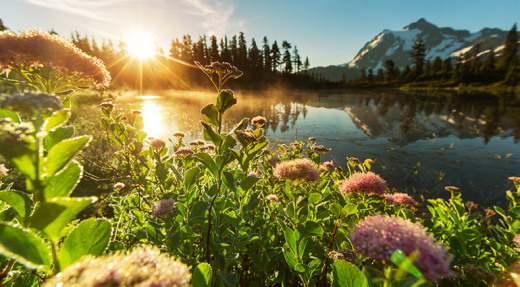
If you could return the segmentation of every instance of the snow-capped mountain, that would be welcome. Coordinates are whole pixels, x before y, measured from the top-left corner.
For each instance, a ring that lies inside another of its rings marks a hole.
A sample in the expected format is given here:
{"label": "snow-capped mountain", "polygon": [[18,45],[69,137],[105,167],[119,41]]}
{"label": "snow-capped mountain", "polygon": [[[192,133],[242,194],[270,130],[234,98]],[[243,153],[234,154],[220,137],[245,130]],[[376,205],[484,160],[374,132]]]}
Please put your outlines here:
{"label": "snow-capped mountain", "polygon": [[401,30],[395,31],[385,29],[362,47],[354,58],[349,62],[345,64],[314,68],[310,71],[319,74],[324,78],[334,81],[348,80],[358,78],[360,74],[360,68],[373,69],[375,74],[377,69],[384,68],[384,63],[388,60],[392,60],[397,68],[403,69],[407,65],[413,66],[410,54],[415,40],[419,37],[424,40],[426,51],[426,60],[434,60],[437,56],[443,60],[449,57],[457,58],[467,53],[474,53],[478,50],[480,58],[488,54],[490,49],[494,50],[496,56],[499,56],[506,38],[507,32],[499,29],[485,28],[477,32],[472,33],[466,30],[458,30],[448,27],[440,28],[422,18],[415,22],[408,25]]}
{"label": "snow-capped mountain", "polygon": [[412,64],[410,54],[414,42],[417,38],[421,38],[425,41],[426,55],[426,60],[432,60],[436,57],[443,59],[450,57],[459,57],[465,53],[478,51],[480,56],[488,53],[490,48],[494,49],[497,54],[499,54],[506,37],[507,31],[496,29],[485,28],[477,32],[473,33],[466,30],[456,30],[448,27],[440,28],[422,18],[420,20],[405,27],[399,31],[384,30],[364,46],[351,61],[347,63],[347,67],[352,68],[371,68],[375,70],[380,68],[384,68],[385,61],[392,60],[397,67],[403,67]]}

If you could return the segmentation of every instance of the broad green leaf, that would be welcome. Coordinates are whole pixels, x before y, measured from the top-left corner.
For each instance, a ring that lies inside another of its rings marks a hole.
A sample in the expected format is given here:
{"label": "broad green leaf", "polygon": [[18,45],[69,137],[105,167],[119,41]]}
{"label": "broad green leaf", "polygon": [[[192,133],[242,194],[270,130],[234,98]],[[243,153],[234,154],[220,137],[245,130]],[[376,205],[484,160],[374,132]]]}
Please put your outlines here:
{"label": "broad green leaf", "polygon": [[0,254],[16,260],[28,268],[32,269],[39,268],[43,268],[50,269],[50,250],[43,240],[30,231],[17,226],[6,224],[8,223],[0,223]]}
{"label": "broad green leaf", "polygon": [[205,115],[207,121],[217,126],[219,125],[218,118],[218,109],[213,104],[209,104],[202,108],[201,113]]}
{"label": "broad green leaf", "polygon": [[44,147],[46,151],[50,150],[53,146],[59,142],[69,138],[73,137],[75,130],[76,129],[72,126],[68,126],[64,127],[59,127],[54,129],[48,133],[44,140]]}
{"label": "broad green leaf", "polygon": [[314,205],[317,204],[321,200],[323,196],[319,193],[311,193],[308,198],[309,205],[310,204]]}
{"label": "broad green leaf", "polygon": [[46,186],[45,185],[44,194],[46,199],[57,197],[66,197],[70,195],[79,182],[82,176],[83,170],[82,166],[78,162],[71,161],[67,166],[54,176],[49,179]]}
{"label": "broad green leaf", "polygon": [[222,142],[222,137],[213,130],[212,125],[211,127],[208,123],[201,121],[202,126],[203,124],[204,131],[203,129],[203,134],[205,139],[210,141],[214,143],[216,146],[220,146],[220,145]]}
{"label": "broad green leaf", "polygon": [[60,264],[60,268],[62,269],[70,265],[86,255],[90,255],[99,256],[104,252],[109,243],[111,232],[111,225],[106,219],[95,219],[91,218],[83,221],[66,237],[59,251],[58,257]]}
{"label": "broad green leaf", "polygon": [[335,287],[368,287],[368,281],[365,275],[354,265],[346,261],[342,260],[335,260],[333,266],[333,281],[332,286]]}
{"label": "broad green leaf", "polygon": [[399,267],[396,277],[397,276],[398,278],[403,276],[402,275],[403,271],[409,273],[418,278],[423,278],[423,276],[421,272],[417,269],[413,263],[414,260],[418,257],[419,253],[417,252],[412,253],[410,256],[406,256],[406,254],[400,250],[397,250],[391,254],[390,260]]}
{"label": "broad green leaf", "polygon": [[294,230],[294,231],[289,228],[285,228],[284,233],[284,235],[286,242],[291,250],[294,254],[297,254],[297,240],[299,239],[299,235],[298,231]]}
{"label": "broad green leaf", "polygon": [[212,270],[211,266],[207,263],[203,262],[205,263],[200,263],[195,269],[192,276],[191,283],[192,286],[203,287],[210,287],[211,285],[212,274]]}
{"label": "broad green leaf", "polygon": [[43,122],[42,130],[46,132],[50,132],[51,130],[52,129],[64,124],[68,121],[71,115],[71,114],[70,110],[66,109],[61,109],[63,110],[56,111],[50,116],[46,119],[44,123]]}
{"label": "broad green leaf", "polygon": [[247,191],[257,183],[257,182],[261,179],[255,176],[248,176],[242,180],[240,184],[241,188],[246,191]]}
{"label": "broad green leaf", "polygon": [[186,172],[185,179],[184,183],[186,190],[191,190],[191,189],[196,182],[198,177],[197,177],[200,171],[201,170],[197,167],[193,167]]}
{"label": "broad green leaf", "polygon": [[47,156],[44,161],[44,171],[47,177],[53,176],[70,162],[76,153],[80,151],[86,146],[90,139],[90,136],[82,136],[64,140],[58,143],[52,147],[49,151]]}
{"label": "broad green leaf", "polygon": [[197,153],[195,156],[196,159],[200,162],[204,164],[210,171],[214,176],[218,176],[219,170],[217,165],[213,159],[209,154],[205,153]]}
{"label": "broad green leaf", "polygon": [[233,97],[233,93],[229,90],[222,90],[217,97],[217,101],[216,108],[219,112],[223,113],[224,112],[228,109],[230,108],[237,103],[237,99]]}
{"label": "broad green leaf", "polygon": [[224,183],[229,189],[230,190],[234,192],[236,191],[235,179],[232,173],[228,172],[224,172],[223,175],[223,181]]}
{"label": "broad green leaf", "polygon": [[219,273],[219,275],[222,279],[226,285],[227,286],[231,286],[229,287],[235,286],[238,284],[239,280],[238,274],[236,273],[230,273],[223,272]]}
{"label": "broad green leaf", "polygon": [[12,122],[16,123],[20,123],[21,121],[19,114],[11,110],[5,109],[0,109],[0,118],[6,118],[11,119]]}
{"label": "broad green leaf", "polygon": [[0,200],[6,203],[10,206],[23,218],[25,218],[29,216],[32,210],[33,202],[29,195],[25,193],[20,191],[10,190],[4,190],[0,192]]}
{"label": "broad green leaf", "polygon": [[35,180],[36,178],[36,169],[35,164],[34,164],[36,159],[34,155],[35,151],[30,149],[28,149],[28,150],[18,156],[14,157],[9,157],[8,155],[4,154],[4,156],[10,160],[16,167],[17,170],[26,176],[28,180]]}
{"label": "broad green leaf", "polygon": [[53,198],[40,204],[36,209],[31,218],[30,225],[29,226],[44,232],[52,239],[59,239],[62,229],[80,212],[96,199],[90,197],[74,198],[67,198],[61,197],[59,198]]}

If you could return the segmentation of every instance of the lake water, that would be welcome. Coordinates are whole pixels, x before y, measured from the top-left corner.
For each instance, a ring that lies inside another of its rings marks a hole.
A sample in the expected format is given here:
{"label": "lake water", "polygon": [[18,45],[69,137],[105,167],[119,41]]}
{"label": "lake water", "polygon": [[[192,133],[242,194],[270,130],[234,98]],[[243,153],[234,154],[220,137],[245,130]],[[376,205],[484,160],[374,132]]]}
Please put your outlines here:
{"label": "lake water", "polygon": [[[338,165],[345,166],[346,157],[355,157],[363,160],[368,158],[377,160],[373,170],[387,180],[389,186],[400,192],[407,192],[417,198],[422,195],[428,198],[449,196],[443,186],[451,185],[460,187],[464,198],[485,205],[504,204],[504,191],[515,187],[507,178],[511,176],[520,176],[520,101],[513,96],[473,95],[453,96],[379,92],[294,92],[273,91],[262,94],[236,94],[239,103],[225,114],[224,119],[228,129],[244,117],[263,116],[267,118],[266,135],[272,144],[288,144],[296,140],[306,141],[309,137],[315,137],[318,143],[333,150],[324,156],[324,160],[333,160]],[[176,131],[182,131],[188,134],[189,140],[201,138],[200,109],[207,104],[215,102],[215,93],[175,91],[158,91],[119,97],[114,101],[120,111],[141,110],[145,121],[145,130],[153,137],[168,138]]]}

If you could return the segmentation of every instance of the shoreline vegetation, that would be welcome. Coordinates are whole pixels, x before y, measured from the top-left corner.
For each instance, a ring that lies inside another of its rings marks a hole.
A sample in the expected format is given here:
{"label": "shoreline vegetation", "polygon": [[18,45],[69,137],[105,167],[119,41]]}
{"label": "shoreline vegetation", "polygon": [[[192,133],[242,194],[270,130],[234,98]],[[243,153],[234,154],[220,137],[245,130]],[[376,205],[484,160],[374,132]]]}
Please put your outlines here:
{"label": "shoreline vegetation", "polygon": [[[344,162],[323,161],[322,155],[330,151],[311,137],[269,150],[264,128],[268,120],[262,115],[250,115],[231,125],[223,124],[224,115],[231,112],[239,100],[229,87],[243,79],[247,88],[269,80],[274,71],[259,77],[245,64],[246,74],[228,62],[213,61],[207,65],[196,63],[197,69],[188,71],[185,83],[198,88],[206,75],[205,85],[215,87],[215,96],[200,112],[205,119],[199,123],[204,138],[187,142],[184,131],[177,131],[166,138],[150,137],[144,130],[142,110],[119,114],[111,101],[98,103],[99,121],[92,135],[78,135],[83,122],[71,122],[71,97],[75,89],[89,85],[108,86],[110,81],[122,81],[121,74],[108,73],[114,62],[106,63],[86,53],[58,35],[32,30],[24,33],[0,32],[0,65],[5,92],[0,99],[0,240],[0,286],[201,286],[361,286],[520,286],[520,176],[508,176],[512,189],[505,192],[508,203],[506,209],[496,206],[486,208],[464,200],[458,186],[444,186],[449,198],[417,198],[391,190],[382,176],[372,172],[373,160],[350,157]],[[84,175],[104,186],[101,194],[73,194]],[[89,144],[101,147],[92,158],[81,157]],[[304,81],[305,75],[290,75],[291,79]],[[92,213],[82,214],[88,207],[94,208]],[[17,176],[18,185],[12,181],[11,175]],[[85,172],[92,169],[97,170],[96,174]]]}

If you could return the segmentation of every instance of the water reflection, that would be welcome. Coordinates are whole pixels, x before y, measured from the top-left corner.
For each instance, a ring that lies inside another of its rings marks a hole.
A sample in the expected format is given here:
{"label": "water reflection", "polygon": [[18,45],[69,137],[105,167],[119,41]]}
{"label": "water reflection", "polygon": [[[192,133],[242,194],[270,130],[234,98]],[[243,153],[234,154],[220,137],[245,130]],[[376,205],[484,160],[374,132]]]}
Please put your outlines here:
{"label": "water reflection", "polygon": [[[520,106],[514,98],[478,95],[481,99],[477,101],[448,95],[401,94],[391,93],[332,93],[271,92],[264,94],[238,94],[238,105],[225,115],[224,129],[228,129],[244,117],[265,116],[268,120],[266,135],[273,143],[289,143],[295,140],[305,140],[311,136],[318,139],[318,143],[334,149],[325,159],[333,159],[339,164],[344,164],[346,156],[376,159],[376,172],[380,172],[391,186],[403,192],[422,193],[426,190],[438,192],[432,196],[445,195],[442,188],[446,185],[456,185],[462,188],[465,200],[473,200],[481,203],[496,202],[504,199],[503,190],[512,188],[506,177],[520,175]],[[118,99],[118,106],[124,109],[141,109],[145,120],[145,128],[150,136],[166,138],[178,130],[187,133],[191,139],[200,138],[201,127],[199,123],[204,117],[199,113],[202,107],[215,101],[215,95],[198,92],[159,91],[152,96],[139,98],[125,97]]]}

